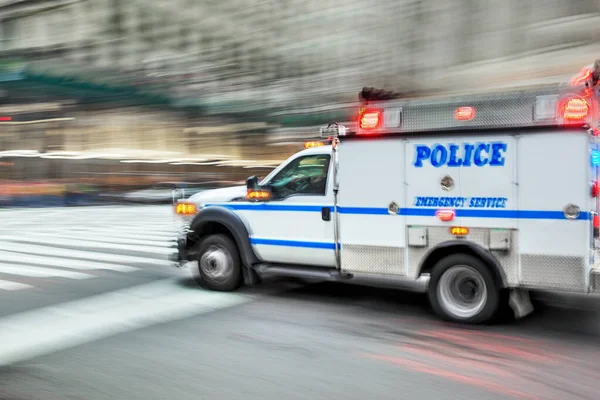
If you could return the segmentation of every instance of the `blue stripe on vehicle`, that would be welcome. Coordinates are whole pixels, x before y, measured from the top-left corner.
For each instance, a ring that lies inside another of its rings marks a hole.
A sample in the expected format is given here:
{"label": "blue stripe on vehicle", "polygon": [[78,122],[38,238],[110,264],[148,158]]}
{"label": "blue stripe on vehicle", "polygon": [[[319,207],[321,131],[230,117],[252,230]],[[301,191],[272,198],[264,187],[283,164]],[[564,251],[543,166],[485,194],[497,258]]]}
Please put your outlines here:
{"label": "blue stripe on vehicle", "polygon": [[325,206],[299,205],[271,204],[265,203],[252,204],[244,203],[240,204],[230,203],[222,203],[220,204],[208,204],[205,206],[219,206],[235,210],[267,211],[279,211],[312,212],[321,212]]}
{"label": "blue stripe on vehicle", "polygon": [[250,239],[252,245],[267,245],[276,246],[297,247],[304,248],[323,249],[334,250],[335,248],[334,243],[328,242],[312,242],[304,241],[282,240],[276,239],[254,238]]}
{"label": "blue stripe on vehicle", "polygon": [[389,215],[387,208],[381,208],[359,207],[338,207],[340,214],[344,214],[367,215]]}
{"label": "blue stripe on vehicle", "polygon": [[[567,219],[562,211],[532,210],[481,209],[456,209],[456,217],[461,218],[484,218],[507,219],[528,219],[551,220],[563,220]],[[245,204],[223,203],[221,204],[207,204],[207,206],[219,206],[234,210],[259,211],[314,212],[321,212],[323,208],[328,206],[310,205],[293,205],[261,203],[257,204]],[[375,207],[344,207],[342,206],[338,208],[340,214],[357,215],[388,215],[388,209]],[[398,215],[409,216],[413,216],[434,217],[437,209],[433,208],[401,208]],[[588,220],[590,216],[588,212],[581,212],[576,220]],[[333,211],[333,206],[328,207]]]}

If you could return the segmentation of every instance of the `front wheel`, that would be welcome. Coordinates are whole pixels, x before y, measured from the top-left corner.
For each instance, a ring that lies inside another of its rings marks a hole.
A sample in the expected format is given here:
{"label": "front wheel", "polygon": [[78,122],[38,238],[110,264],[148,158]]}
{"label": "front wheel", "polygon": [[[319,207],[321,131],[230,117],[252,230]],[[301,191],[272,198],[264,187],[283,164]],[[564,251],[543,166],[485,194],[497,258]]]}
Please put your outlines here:
{"label": "front wheel", "polygon": [[496,286],[493,276],[488,266],[481,259],[465,254],[456,254],[443,258],[433,268],[429,285],[428,294],[431,305],[435,312],[444,319],[462,323],[477,324],[489,321],[496,313],[499,307],[500,301],[499,291]]}
{"label": "front wheel", "polygon": [[226,235],[217,234],[208,236],[201,241],[198,246],[197,259],[198,265],[193,267],[191,272],[196,282],[201,286],[208,289],[218,291],[233,291],[239,288],[243,282],[242,267],[238,249],[234,241]]}

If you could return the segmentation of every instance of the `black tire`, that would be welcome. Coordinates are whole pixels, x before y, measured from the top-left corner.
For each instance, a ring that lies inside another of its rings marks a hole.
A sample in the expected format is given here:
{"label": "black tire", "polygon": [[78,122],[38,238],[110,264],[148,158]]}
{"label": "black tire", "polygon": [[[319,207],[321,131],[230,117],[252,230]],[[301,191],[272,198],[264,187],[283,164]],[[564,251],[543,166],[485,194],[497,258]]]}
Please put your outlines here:
{"label": "black tire", "polygon": [[[468,324],[480,324],[490,321],[497,313],[500,303],[500,293],[489,266],[480,259],[471,255],[461,254],[454,254],[440,260],[432,269],[428,291],[429,301],[435,313],[445,320]],[[463,275],[466,287],[481,294],[481,301],[475,301],[470,311],[460,308],[457,298],[465,294],[451,293],[450,284],[459,272]]]}
{"label": "black tire", "polygon": [[[243,274],[241,261],[238,249],[235,243],[229,236],[220,234],[206,236],[197,246],[197,257],[198,265],[193,267],[191,271],[193,277],[197,284],[204,288],[216,291],[234,291],[240,287],[243,283]],[[219,268],[222,268],[222,272],[218,273]]]}

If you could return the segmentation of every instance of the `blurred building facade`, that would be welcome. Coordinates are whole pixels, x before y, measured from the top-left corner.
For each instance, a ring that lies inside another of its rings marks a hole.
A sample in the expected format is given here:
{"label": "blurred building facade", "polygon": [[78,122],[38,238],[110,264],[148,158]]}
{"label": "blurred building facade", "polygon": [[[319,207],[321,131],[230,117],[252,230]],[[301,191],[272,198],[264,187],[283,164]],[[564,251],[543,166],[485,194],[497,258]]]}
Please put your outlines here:
{"label": "blurred building facade", "polygon": [[[317,114],[339,120],[362,86],[375,86],[420,93],[481,89],[518,84],[532,84],[565,79],[600,55],[600,3],[596,0],[486,0],[371,0],[165,0],[0,0],[0,51],[4,60],[22,59],[32,75],[77,77],[101,85],[115,85],[142,88],[144,93],[169,97],[169,106],[145,108],[135,107],[82,105],[73,94],[65,94],[60,100],[74,100],[74,104],[62,109],[60,118],[74,118],[70,121],[4,126],[0,129],[2,149],[18,150],[29,141],[37,150],[54,151],[119,153],[126,149],[148,158],[222,160],[255,160],[274,163],[297,149],[298,139],[308,134],[317,123],[308,117]],[[2,87],[0,103],[13,106],[15,99]],[[18,99],[23,104],[39,100],[31,89],[31,97]],[[279,142],[284,146],[265,146]]]}
{"label": "blurred building facade", "polygon": [[[34,53],[77,67],[132,73],[135,79],[170,87],[177,98],[225,100],[227,91],[234,91],[236,101],[259,98],[288,106],[297,106],[300,99],[312,99],[308,104],[343,99],[353,99],[358,87],[372,85],[418,90],[431,88],[452,89],[467,86],[478,87],[491,80],[511,81],[528,79],[527,73],[537,65],[537,75],[546,78],[568,73],[583,60],[590,63],[600,32],[600,4],[595,0],[530,0],[501,0],[483,2],[475,0],[376,0],[369,2],[354,0],[61,0],[5,0],[0,3],[3,51]],[[557,55],[549,66],[547,58],[535,56],[550,53]],[[506,71],[514,58],[522,67]],[[570,58],[564,60],[565,49],[569,49]]]}

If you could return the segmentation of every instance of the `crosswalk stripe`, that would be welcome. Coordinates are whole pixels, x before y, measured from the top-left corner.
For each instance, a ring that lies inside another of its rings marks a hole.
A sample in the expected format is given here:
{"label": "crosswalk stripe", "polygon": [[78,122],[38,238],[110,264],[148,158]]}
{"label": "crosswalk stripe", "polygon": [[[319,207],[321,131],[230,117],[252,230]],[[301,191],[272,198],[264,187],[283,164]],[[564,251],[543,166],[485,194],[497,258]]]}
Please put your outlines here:
{"label": "crosswalk stripe", "polygon": [[[65,225],[53,227],[51,226],[41,227],[35,231],[43,231],[54,232],[58,231],[77,232],[94,232],[117,233],[129,235],[133,235],[139,238],[154,236],[157,237],[172,237],[173,234],[177,232],[176,225],[174,224],[167,228],[163,228],[157,229],[140,225],[136,227],[123,227],[117,223],[111,224],[107,222],[100,225],[92,225],[84,226],[80,225],[74,226]],[[17,227],[15,230],[19,230]]]}
{"label": "crosswalk stripe", "polygon": [[56,226],[50,226],[40,227],[35,231],[42,232],[86,232],[125,235],[125,237],[138,238],[164,238],[168,239],[172,238],[173,233],[178,230],[173,226],[168,230],[152,230],[141,225],[134,229],[124,229],[117,224],[110,224],[106,223],[101,225],[77,226],[72,227]]}
{"label": "crosswalk stripe", "polygon": [[171,267],[172,263],[167,257],[176,251],[175,244],[177,237],[178,225],[170,206],[107,206],[76,208],[57,208],[0,210],[0,219],[3,229],[0,236],[0,290],[20,290],[33,287],[26,281],[12,281],[16,277],[41,278],[62,278],[78,280],[90,279],[96,276],[84,271],[105,270],[126,273],[137,271],[147,266]]}
{"label": "crosswalk stripe", "polygon": [[241,294],[203,291],[196,288],[184,288],[171,279],[101,295],[55,306],[47,307],[3,318],[0,322],[0,365],[4,366],[105,338],[121,333],[127,332],[161,323],[182,319],[250,302],[255,297]]}
{"label": "crosswalk stripe", "polygon": [[[159,241],[170,241],[175,237],[175,233],[165,232],[155,232],[144,230],[127,231],[119,229],[119,227],[107,228],[91,227],[89,228],[76,228],[66,231],[86,235],[109,235],[116,238],[122,238],[135,239]],[[61,229],[61,233],[65,231]]]}
{"label": "crosswalk stripe", "polygon": [[24,265],[0,263],[0,273],[11,275],[44,278],[57,277],[75,279],[79,280],[93,278],[94,275],[79,272],[60,270],[49,268]]}
{"label": "crosswalk stripe", "polygon": [[[174,239],[170,240],[143,240],[119,237],[114,234],[100,234],[96,231],[94,231],[93,237],[85,236],[82,237],[87,240],[92,240],[96,242],[127,244],[132,244],[145,246],[172,247]],[[74,234],[67,234],[52,232],[52,237],[70,239],[79,239],[83,236]],[[33,237],[44,236],[48,234],[43,232],[38,232],[37,234],[29,235]]]}
{"label": "crosswalk stripe", "polygon": [[78,239],[77,240],[62,238],[47,237],[42,235],[40,236],[27,235],[29,236],[18,236],[0,235],[0,240],[12,241],[22,243],[29,243],[45,245],[60,246],[66,246],[83,247],[91,249],[96,249],[107,250],[111,249],[150,253],[167,256],[173,253],[173,249],[156,246],[127,245],[116,243],[112,243],[100,242]]}
{"label": "crosswalk stripe", "polygon": [[4,290],[13,291],[27,289],[32,288],[33,286],[21,283],[2,280],[0,280],[0,290]]}
{"label": "crosswalk stripe", "polygon": [[63,249],[51,247],[29,244],[13,243],[8,244],[0,243],[0,250],[25,253],[26,254],[33,254],[57,257],[63,257],[73,259],[96,260],[108,262],[114,262],[120,264],[127,264],[131,263],[138,264],[150,265],[167,266],[173,264],[166,259],[152,258],[147,258],[135,256],[122,255],[103,253],[69,249]]}
{"label": "crosswalk stripe", "polygon": [[0,251],[0,259],[6,262],[34,264],[43,266],[47,266],[79,270],[109,270],[121,272],[129,272],[138,271],[139,268],[125,265],[105,263],[101,263],[97,262],[63,258],[59,258],[29,254]]}

